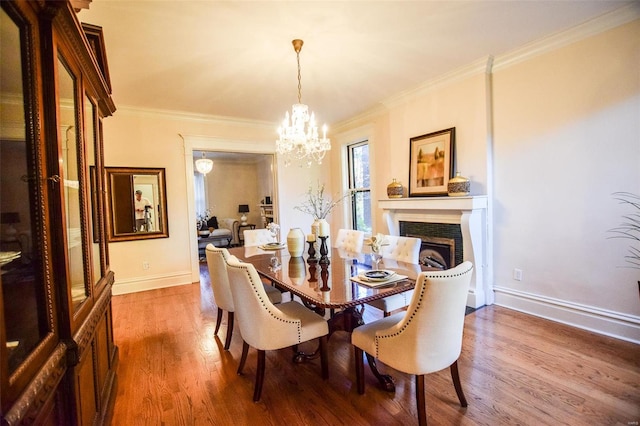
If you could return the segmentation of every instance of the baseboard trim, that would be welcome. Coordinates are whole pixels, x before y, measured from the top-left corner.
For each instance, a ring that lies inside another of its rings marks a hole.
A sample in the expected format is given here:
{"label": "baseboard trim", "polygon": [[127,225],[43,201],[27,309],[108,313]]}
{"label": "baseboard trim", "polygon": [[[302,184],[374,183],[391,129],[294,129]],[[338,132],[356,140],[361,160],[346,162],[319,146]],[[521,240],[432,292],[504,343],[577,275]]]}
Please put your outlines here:
{"label": "baseboard trim", "polygon": [[495,295],[495,304],[501,306],[582,329],[633,343],[640,344],[640,317],[600,309],[589,306],[571,303],[565,301],[500,287],[494,287]]}
{"label": "baseboard trim", "polygon": [[191,273],[190,271],[173,274],[149,276],[143,277],[138,277],[122,280],[116,279],[112,288],[112,295],[120,295],[156,289],[183,285],[192,284]]}

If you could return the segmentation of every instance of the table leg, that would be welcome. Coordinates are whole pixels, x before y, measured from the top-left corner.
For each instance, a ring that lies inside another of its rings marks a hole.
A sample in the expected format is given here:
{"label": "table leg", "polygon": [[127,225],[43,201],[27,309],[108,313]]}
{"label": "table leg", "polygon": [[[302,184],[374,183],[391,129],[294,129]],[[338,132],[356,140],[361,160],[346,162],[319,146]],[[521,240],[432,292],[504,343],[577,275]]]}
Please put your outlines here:
{"label": "table leg", "polygon": [[395,386],[393,378],[389,375],[384,375],[379,372],[377,366],[375,357],[365,352],[369,366],[371,370],[374,375],[378,380],[382,389],[388,392],[395,392]]}
{"label": "table leg", "polygon": [[358,311],[355,307],[350,307],[336,313],[328,320],[329,330],[329,336],[336,331],[345,331],[350,333],[357,327],[364,324],[362,313]]}

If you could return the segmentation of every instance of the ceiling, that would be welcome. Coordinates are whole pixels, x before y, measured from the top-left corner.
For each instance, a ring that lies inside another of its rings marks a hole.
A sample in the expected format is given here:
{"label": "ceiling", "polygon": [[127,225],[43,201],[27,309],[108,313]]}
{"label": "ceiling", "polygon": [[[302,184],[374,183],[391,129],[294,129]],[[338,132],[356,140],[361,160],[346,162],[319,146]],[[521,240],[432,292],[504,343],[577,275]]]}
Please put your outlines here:
{"label": "ceiling", "polygon": [[277,126],[297,99],[297,63],[291,40],[299,37],[305,41],[300,56],[302,75],[302,99],[316,114],[317,122],[331,125],[365,112],[391,96],[416,87],[427,81],[492,55],[499,56],[525,44],[568,29],[633,2],[627,1],[366,1],[179,1],[93,0],[89,10],[79,11],[79,20],[103,27],[114,100],[117,106],[175,111],[262,121]]}

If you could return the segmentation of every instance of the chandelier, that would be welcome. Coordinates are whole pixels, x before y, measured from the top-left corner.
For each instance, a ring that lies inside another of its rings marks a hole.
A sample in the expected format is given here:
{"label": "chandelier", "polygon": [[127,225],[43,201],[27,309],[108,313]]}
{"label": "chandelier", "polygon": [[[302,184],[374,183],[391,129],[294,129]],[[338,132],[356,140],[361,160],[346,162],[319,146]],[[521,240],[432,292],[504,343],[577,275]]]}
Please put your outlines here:
{"label": "chandelier", "polygon": [[202,158],[195,161],[195,166],[197,171],[204,175],[205,175],[211,171],[213,167],[213,162],[212,160],[205,157],[205,153],[203,151],[202,153]]}
{"label": "chandelier", "polygon": [[301,103],[301,72],[299,54],[303,44],[303,40],[296,39],[291,42],[297,55],[298,75],[298,103],[293,105],[291,115],[287,110],[282,126],[278,128],[279,139],[276,142],[276,152],[280,155],[284,155],[284,163],[286,167],[291,163],[291,159],[300,160],[306,160],[307,166],[311,166],[314,161],[318,164],[321,164],[326,152],[331,149],[330,140],[326,138],[327,127],[324,124],[322,138],[319,137],[318,129],[315,121],[315,117],[313,112],[309,116],[309,109],[307,105]]}

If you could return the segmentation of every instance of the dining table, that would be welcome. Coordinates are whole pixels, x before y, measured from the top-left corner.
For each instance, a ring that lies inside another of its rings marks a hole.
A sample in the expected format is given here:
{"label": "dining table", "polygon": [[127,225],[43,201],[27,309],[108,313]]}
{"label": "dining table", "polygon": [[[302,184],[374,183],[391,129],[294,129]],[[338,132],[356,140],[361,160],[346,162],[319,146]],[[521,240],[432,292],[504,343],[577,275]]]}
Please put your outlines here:
{"label": "dining table", "polygon": [[[252,264],[260,276],[266,279],[278,288],[298,297],[304,305],[323,316],[328,317],[329,336],[338,331],[350,332],[360,325],[364,324],[363,317],[364,305],[369,302],[413,289],[418,275],[421,271],[432,269],[421,265],[386,259],[377,264],[368,253],[356,253],[337,248],[326,249],[326,255],[313,257],[308,254],[298,257],[292,257],[287,250],[285,245],[270,245],[230,248],[229,252],[240,260]],[[395,391],[395,386],[391,376],[379,374],[374,357],[367,354],[368,364],[384,390]],[[314,358],[316,354],[306,354],[299,351],[294,359],[299,362],[306,358]],[[383,278],[368,278],[382,275]]]}

